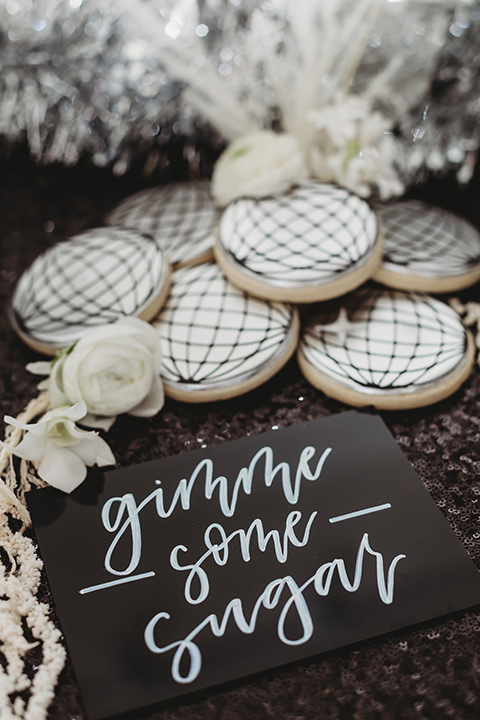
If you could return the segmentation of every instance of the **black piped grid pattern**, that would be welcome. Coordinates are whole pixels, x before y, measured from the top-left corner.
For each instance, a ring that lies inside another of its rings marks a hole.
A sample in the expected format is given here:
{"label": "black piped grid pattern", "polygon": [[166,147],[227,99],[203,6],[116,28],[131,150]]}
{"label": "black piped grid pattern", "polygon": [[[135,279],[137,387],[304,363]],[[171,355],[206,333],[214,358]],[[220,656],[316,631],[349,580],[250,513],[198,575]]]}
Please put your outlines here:
{"label": "black piped grid pattern", "polygon": [[[467,344],[466,332],[458,316],[449,306],[429,296],[382,290],[371,287],[365,287],[337,302],[329,303],[325,313],[320,306],[304,329],[301,347],[306,358],[318,370],[332,379],[362,388],[397,389],[418,388],[437,380],[457,368],[465,355]],[[340,342],[337,335],[325,329],[315,329],[315,325],[334,321],[342,305],[346,310],[351,325],[344,343]]]}
{"label": "black piped grid pattern", "polygon": [[305,183],[287,194],[277,197],[258,200],[245,198],[235,201],[224,211],[219,224],[219,238],[222,245],[236,263],[267,281],[306,284],[332,280],[362,260],[372,249],[377,239],[378,231],[377,221],[374,213],[365,201],[344,189],[320,183]]}
{"label": "black piped grid pattern", "polygon": [[443,209],[413,200],[404,202],[376,206],[376,211],[383,221],[385,226],[384,261],[387,267],[391,264],[409,269],[413,273],[439,277],[464,274],[480,264],[480,235],[476,229],[463,219]]}
{"label": "black piped grid pattern", "polygon": [[161,292],[166,276],[166,265],[163,253],[152,239],[135,231],[116,228],[102,228],[85,232],[55,246],[37,258],[21,277],[12,300],[12,308],[18,325],[32,340],[63,347],[75,341],[90,328],[114,321],[123,316],[137,315]]}
{"label": "black piped grid pattern", "polygon": [[178,384],[203,384],[236,381],[246,378],[274,359],[284,346],[288,332],[292,325],[293,311],[292,305],[266,302],[256,299],[237,289],[228,282],[216,264],[210,263],[204,265],[185,268],[176,271],[167,306],[153,323],[158,329],[162,345],[163,363],[162,376],[166,382]]}
{"label": "black piped grid pattern", "polygon": [[153,235],[155,239],[173,264],[191,262],[212,248],[213,242],[213,232],[218,220],[218,212],[214,206],[210,193],[210,183],[200,182],[179,183],[147,189],[128,198],[118,205],[107,217],[107,222],[112,225],[133,228]]}

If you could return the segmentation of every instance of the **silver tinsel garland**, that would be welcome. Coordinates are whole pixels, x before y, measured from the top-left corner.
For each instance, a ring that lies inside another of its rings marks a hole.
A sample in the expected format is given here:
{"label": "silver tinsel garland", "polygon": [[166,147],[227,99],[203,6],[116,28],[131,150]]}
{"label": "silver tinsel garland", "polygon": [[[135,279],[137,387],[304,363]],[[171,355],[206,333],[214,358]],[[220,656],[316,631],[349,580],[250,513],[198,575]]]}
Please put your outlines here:
{"label": "silver tinsel garland", "polygon": [[[149,153],[152,158],[177,134],[189,139],[188,159],[194,162],[197,140],[218,149],[228,136],[220,116],[227,117],[232,107],[241,107],[248,119],[266,127],[282,125],[278,94],[278,78],[272,77],[278,57],[294,62],[295,47],[289,47],[290,28],[298,18],[300,4],[310,9],[315,5],[284,0],[170,0],[5,0],[0,9],[0,133],[5,151],[26,138],[31,154],[37,162],[73,164],[86,155],[95,165],[109,165],[118,173],[126,172],[133,158]],[[365,37],[354,77],[346,77],[354,93],[365,93],[387,67],[391,73],[375,96],[376,103],[387,112],[406,151],[405,180],[409,182],[428,173],[455,171],[460,181],[469,182],[480,141],[480,0],[373,0],[362,5],[376,7],[377,14]],[[333,47],[341,61],[346,41],[342,33],[361,2],[338,0],[336,17],[331,0],[318,1],[318,25],[305,31],[334,39]],[[207,85],[209,76],[222,82],[224,107],[217,107],[218,123],[203,111],[197,80],[202,73]],[[329,69],[318,77],[318,92],[335,82]],[[285,84],[298,85],[298,78],[290,77]],[[237,103],[228,108],[229,97]]]}
{"label": "silver tinsel garland", "polygon": [[81,156],[89,156],[97,166],[111,165],[118,174],[127,169],[134,155],[168,140],[175,131],[180,116],[179,85],[169,78],[145,41],[126,32],[112,0],[7,0],[0,8],[1,45],[0,52],[2,71],[0,77],[0,132],[11,146],[26,137],[31,154],[37,162],[75,164]]}
{"label": "silver tinsel garland", "polygon": [[410,164],[422,177],[429,173],[455,172],[459,182],[464,185],[471,180],[480,149],[480,3],[476,0],[466,0],[456,3],[449,18],[448,30],[426,95],[411,114],[413,124],[404,123],[402,128],[405,138],[411,139],[413,145],[409,149]]}

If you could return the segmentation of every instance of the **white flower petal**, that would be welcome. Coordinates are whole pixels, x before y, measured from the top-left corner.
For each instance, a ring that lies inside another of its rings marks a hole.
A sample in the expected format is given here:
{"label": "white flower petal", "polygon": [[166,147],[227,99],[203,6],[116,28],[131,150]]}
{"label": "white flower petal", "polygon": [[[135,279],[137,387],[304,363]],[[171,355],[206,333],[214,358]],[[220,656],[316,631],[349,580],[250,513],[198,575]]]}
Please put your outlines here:
{"label": "white flower petal", "polygon": [[83,350],[87,349],[99,342],[107,342],[113,339],[124,336],[126,338],[136,334],[155,334],[155,331],[150,324],[138,318],[128,317],[123,317],[113,323],[108,324],[96,327],[91,330],[78,341],[73,350],[68,356],[68,358],[75,354],[83,354]]}
{"label": "white flower petal", "polygon": [[228,146],[216,163],[212,179],[212,194],[217,204],[222,206],[241,196],[262,197],[283,192],[306,179],[307,172],[297,139],[292,135],[275,133],[271,131],[262,131],[239,138]]}
{"label": "white flower petal", "polygon": [[151,417],[157,414],[164,405],[165,400],[163,384],[160,378],[156,377],[150,392],[141,403],[128,412],[132,415],[139,417]]}
{"label": "white flower petal", "polygon": [[26,368],[30,373],[38,375],[50,375],[52,367],[52,362],[46,361],[39,361],[35,362],[27,363]]}
{"label": "white flower petal", "polygon": [[60,446],[72,446],[78,444],[78,442],[84,439],[84,437],[93,433],[78,428],[72,420],[71,420],[62,417],[51,420],[48,424],[47,429],[47,436],[49,440]]}
{"label": "white flower petal", "polygon": [[61,407],[55,408],[47,412],[42,419],[42,422],[49,422],[56,419],[69,420],[76,422],[85,416],[87,412],[85,401],[81,400],[70,407]]}
{"label": "white flower petal", "polygon": [[81,421],[82,426],[108,431],[113,425],[117,418],[117,415],[108,416],[104,416],[96,415],[91,413],[87,413],[87,414]]}
{"label": "white flower petal", "polygon": [[[51,388],[55,395],[55,405],[84,401],[86,409],[82,424],[98,427],[109,428],[118,414],[139,408],[138,412],[143,415],[154,415],[164,402],[156,378],[160,374],[161,360],[161,346],[157,331],[149,324],[137,318],[125,317],[113,323],[91,330],[78,341],[68,354],[58,360],[51,378]],[[76,421],[82,419],[78,416],[67,416]]]}
{"label": "white flower petal", "polygon": [[50,404],[52,408],[62,407],[68,405],[81,399],[80,397],[76,398],[68,398],[63,389],[62,377],[63,367],[65,359],[64,355],[54,363],[49,380]]}
{"label": "white flower petal", "polygon": [[324,182],[334,182],[362,196],[370,195],[374,187],[378,187],[381,195],[400,194],[404,189],[394,165],[399,162],[402,151],[399,144],[391,134],[387,134],[392,123],[380,113],[372,110],[369,100],[356,95],[348,94],[339,94],[330,104],[310,113],[307,119],[311,121],[316,129],[314,144],[308,149],[310,169],[313,175]]}
{"label": "white flower petal", "polygon": [[67,493],[72,492],[85,479],[87,471],[85,463],[72,449],[68,448],[60,447],[51,442],[47,442],[43,459],[38,469],[38,473],[40,477],[51,485]]}
{"label": "white flower petal", "polygon": [[82,440],[75,446],[74,450],[87,466],[91,466],[95,465],[102,467],[116,464],[114,456],[107,442],[101,438],[97,433],[89,433],[89,437]]}
{"label": "white flower petal", "polygon": [[123,327],[137,334],[150,336],[150,340],[154,343],[159,342],[158,338],[158,334],[154,327],[149,323],[136,317],[127,316],[120,318],[117,323],[117,327]]}
{"label": "white flower petal", "polygon": [[47,423],[44,418],[36,423],[32,423],[28,424],[22,423],[15,418],[6,414],[4,417],[4,422],[13,426],[19,429],[26,430],[31,432],[36,435],[43,435],[46,431],[46,427]]}
{"label": "white flower petal", "polygon": [[20,443],[13,447],[1,442],[1,445],[9,450],[14,456],[35,462],[40,462],[43,456],[46,442],[46,438],[45,434],[37,435],[28,430]]}
{"label": "white flower petal", "polygon": [[[85,367],[81,367],[79,384],[84,398],[91,413],[98,415],[116,415],[129,410],[143,400],[150,390],[153,380],[152,358],[150,353],[145,351],[144,356],[139,358],[133,355],[129,358],[120,353],[115,357],[104,370],[84,374]],[[88,360],[83,365],[87,366]]]}

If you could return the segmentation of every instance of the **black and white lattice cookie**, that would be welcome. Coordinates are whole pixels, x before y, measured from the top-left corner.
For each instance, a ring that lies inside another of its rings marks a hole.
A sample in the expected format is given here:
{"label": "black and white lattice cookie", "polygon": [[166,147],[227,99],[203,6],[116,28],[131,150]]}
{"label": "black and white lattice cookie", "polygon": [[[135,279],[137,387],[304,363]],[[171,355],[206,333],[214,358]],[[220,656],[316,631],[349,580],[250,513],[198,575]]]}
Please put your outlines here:
{"label": "black and white lattice cookie", "polygon": [[467,287],[480,280],[480,233],[465,220],[443,209],[415,200],[401,202],[377,206],[376,210],[384,224],[385,233],[383,262],[374,275],[374,279],[388,286],[399,289],[432,292],[453,292]]}
{"label": "black and white lattice cookie", "polygon": [[210,192],[210,184],[204,181],[185,183],[176,183],[144,190],[124,200],[107,217],[107,222],[112,225],[134,228],[153,236],[172,264],[178,267],[207,261],[212,258],[214,241],[213,234],[218,221],[218,212],[214,205]]}
{"label": "black and white lattice cookie", "polygon": [[359,286],[373,274],[381,260],[381,235],[376,215],[365,201],[346,190],[332,185],[308,182],[283,195],[262,199],[241,198],[230,204],[220,218],[215,249],[216,257],[229,279],[239,287],[262,298],[295,302],[311,302],[339,296]]}
{"label": "black and white lattice cookie", "polygon": [[159,312],[168,293],[171,271],[163,253],[152,238],[132,230],[108,227],[90,230],[58,244],[39,256],[20,278],[13,295],[10,311],[12,326],[25,343],[37,351],[52,354],[76,341],[91,328],[114,321],[123,316],[136,316],[148,321]]}
{"label": "black and white lattice cookie", "polygon": [[299,321],[296,309],[288,304],[266,302],[252,297],[234,287],[226,278],[214,262],[178,270],[174,273],[171,291],[164,310],[153,323],[158,329],[162,345],[163,365],[162,375],[166,394],[176,399],[196,403],[233,397],[257,387],[270,378],[284,365],[294,352],[298,341]]}
{"label": "black and white lattice cookie", "polygon": [[384,290],[367,286],[338,301],[317,306],[304,326],[298,352],[298,360],[302,371],[307,379],[326,394],[351,405],[360,406],[372,405],[380,409],[404,409],[424,406],[445,398],[459,388],[469,375],[474,359],[474,345],[471,337],[462,324],[458,315],[447,304],[426,295]]}

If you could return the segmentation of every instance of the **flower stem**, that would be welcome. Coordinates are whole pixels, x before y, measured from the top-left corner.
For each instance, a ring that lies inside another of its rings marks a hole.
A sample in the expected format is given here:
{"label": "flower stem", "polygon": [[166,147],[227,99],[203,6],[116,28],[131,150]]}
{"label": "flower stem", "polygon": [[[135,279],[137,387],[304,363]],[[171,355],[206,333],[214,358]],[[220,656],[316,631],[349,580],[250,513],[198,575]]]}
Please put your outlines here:
{"label": "flower stem", "polygon": [[[27,478],[28,474],[24,470],[18,478],[12,460],[12,454],[7,446],[3,446],[0,451],[0,499],[1,511],[6,512],[13,509],[25,525],[30,525],[30,517],[24,505],[24,493],[28,482]],[[31,420],[47,411],[49,404],[49,393],[45,391],[29,402],[24,410],[17,416],[17,420],[26,424]],[[5,433],[5,440],[7,445],[13,448],[19,443],[23,435],[23,430],[9,426]]]}

